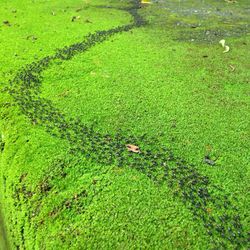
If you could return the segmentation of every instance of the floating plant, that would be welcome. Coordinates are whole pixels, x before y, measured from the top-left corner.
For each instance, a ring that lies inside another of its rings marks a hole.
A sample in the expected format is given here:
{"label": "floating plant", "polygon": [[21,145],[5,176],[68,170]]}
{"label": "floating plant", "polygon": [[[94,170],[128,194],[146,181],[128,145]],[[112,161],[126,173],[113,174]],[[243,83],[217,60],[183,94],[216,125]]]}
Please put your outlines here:
{"label": "floating plant", "polygon": [[[156,183],[167,184],[169,188],[173,190],[173,195],[180,198],[190,210],[195,218],[202,222],[210,237],[212,246],[217,249],[230,247],[239,248],[246,243],[246,234],[242,225],[240,216],[236,208],[228,197],[224,195],[220,188],[210,183],[209,178],[199,173],[195,167],[179,157],[174,156],[172,152],[158,141],[143,135],[137,137],[130,135],[124,135],[119,132],[113,135],[100,133],[82,123],[80,119],[66,118],[60,110],[53,106],[52,102],[40,97],[42,81],[42,72],[55,62],[59,60],[63,61],[72,59],[76,55],[84,52],[96,45],[103,42],[116,34],[129,31],[148,24],[138,12],[140,8],[141,4],[139,0],[134,0],[132,7],[122,9],[128,12],[132,17],[134,21],[130,24],[120,26],[107,30],[99,30],[86,36],[83,41],[58,49],[54,55],[45,57],[42,59],[25,66],[17,73],[7,90],[19,107],[22,113],[28,117],[33,124],[41,126],[45,128],[47,132],[54,136],[67,140],[71,148],[71,153],[76,154],[81,153],[88,159],[103,165],[115,165],[119,167],[127,166],[135,169],[146,175]],[[47,193],[51,188],[50,180],[45,179],[40,185],[41,192]],[[64,201],[63,206],[69,209],[79,202],[76,197],[72,197],[70,200]],[[25,190],[21,190],[24,192],[27,198],[32,194]],[[77,197],[85,196],[88,194],[85,193],[77,193]],[[14,193],[18,193],[19,188]],[[55,211],[62,208],[57,208]]]}

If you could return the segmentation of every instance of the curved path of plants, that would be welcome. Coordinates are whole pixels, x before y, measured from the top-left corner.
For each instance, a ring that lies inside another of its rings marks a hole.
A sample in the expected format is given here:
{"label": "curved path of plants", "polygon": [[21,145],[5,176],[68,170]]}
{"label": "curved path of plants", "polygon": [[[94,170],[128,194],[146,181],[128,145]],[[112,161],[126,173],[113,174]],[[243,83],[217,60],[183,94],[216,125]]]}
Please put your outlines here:
{"label": "curved path of plants", "polygon": [[[132,136],[125,136],[119,132],[113,135],[106,134],[102,134],[85,125],[78,119],[68,119],[60,110],[53,106],[51,101],[45,99],[40,97],[42,81],[42,74],[49,66],[58,61],[70,60],[75,56],[88,50],[92,47],[103,42],[115,34],[128,31],[146,25],[146,21],[137,13],[141,6],[139,0],[134,0],[131,7],[122,9],[129,13],[133,18],[133,23],[106,30],[98,31],[85,37],[83,41],[60,49],[53,55],[45,57],[40,60],[24,66],[15,76],[7,90],[21,110],[23,114],[29,118],[32,123],[43,127],[53,136],[59,137],[68,141],[71,146],[71,151],[73,154],[82,153],[85,157],[94,162],[105,165],[115,165],[119,167],[127,166],[136,169],[146,175],[155,182],[167,185],[173,190],[173,194],[184,202],[191,211],[194,217],[198,222],[203,224],[211,238],[211,247],[217,248],[229,248],[227,247],[239,248],[246,244],[246,234],[241,222],[241,219],[234,201],[230,200],[223,190],[212,184],[207,176],[201,175],[195,167],[179,157],[174,156],[172,152],[158,141],[154,139],[154,143],[146,134],[138,137]],[[126,147],[126,144],[134,144],[140,147],[140,153],[129,152]]]}

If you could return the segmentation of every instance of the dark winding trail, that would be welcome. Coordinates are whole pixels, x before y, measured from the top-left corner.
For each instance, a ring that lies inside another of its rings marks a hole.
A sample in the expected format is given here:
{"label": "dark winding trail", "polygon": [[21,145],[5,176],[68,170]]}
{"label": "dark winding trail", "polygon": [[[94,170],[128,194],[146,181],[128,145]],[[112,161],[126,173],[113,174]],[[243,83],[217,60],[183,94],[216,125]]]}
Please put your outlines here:
{"label": "dark winding trail", "polygon": [[[92,47],[104,41],[118,33],[130,31],[131,29],[138,28],[147,24],[145,20],[138,13],[140,6],[139,0],[133,0],[131,7],[122,9],[130,14],[133,19],[133,23],[105,30],[98,31],[85,37],[83,41],[57,50],[55,54],[44,58],[40,60],[24,66],[10,83],[10,87],[6,89],[11,95],[18,106],[24,115],[29,118],[32,123],[43,127],[53,136],[59,137],[68,141],[71,147],[71,154],[80,152],[92,161],[100,164],[107,165],[114,164],[120,167],[127,166],[136,169],[146,175],[155,182],[159,183],[166,184],[173,190],[173,194],[184,202],[198,221],[203,224],[211,238],[211,248],[220,249],[227,249],[229,246],[235,249],[247,244],[245,231],[241,223],[241,219],[237,209],[222,190],[212,184],[207,176],[202,176],[195,167],[188,163],[180,157],[174,156],[172,152],[159,142],[155,141],[153,146],[151,140],[146,134],[138,137],[132,136],[125,136],[118,132],[114,135],[102,134],[85,125],[79,119],[68,119],[60,110],[53,106],[51,101],[44,99],[39,96],[43,78],[42,73],[56,60],[69,60],[78,54],[83,53]],[[142,153],[136,154],[127,151],[125,144],[130,143],[139,145]]]}

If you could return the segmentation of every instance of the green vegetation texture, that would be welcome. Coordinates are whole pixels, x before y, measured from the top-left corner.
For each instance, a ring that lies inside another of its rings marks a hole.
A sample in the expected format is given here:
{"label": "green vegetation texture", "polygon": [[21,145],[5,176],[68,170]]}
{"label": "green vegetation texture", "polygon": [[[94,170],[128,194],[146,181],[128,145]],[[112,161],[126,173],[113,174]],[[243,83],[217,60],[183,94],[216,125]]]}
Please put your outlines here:
{"label": "green vegetation texture", "polygon": [[[244,233],[249,231],[249,160],[250,139],[249,36],[249,2],[240,0],[236,3],[222,1],[160,1],[141,8],[138,12],[148,21],[147,25],[118,34],[67,61],[58,61],[44,71],[40,96],[52,102],[66,117],[79,120],[96,131],[112,135],[119,131],[126,135],[138,136],[145,133],[153,142],[155,138],[171,150],[174,154],[192,164],[215,185],[219,186],[224,194],[234,201],[240,215]],[[155,182],[143,173],[127,166],[106,165],[90,160],[83,153],[72,154],[67,140],[51,136],[44,128],[29,120],[20,110],[9,93],[5,89],[21,67],[47,56],[54,54],[55,50],[83,40],[85,36],[98,30],[106,30],[133,22],[130,14],[122,9],[131,5],[130,1],[98,0],[89,1],[75,0],[34,0],[0,0],[0,7],[0,119],[0,204],[5,228],[0,229],[0,248],[7,248],[3,235],[7,232],[9,249],[208,249],[212,249],[211,237],[202,223],[194,218],[187,205],[179,198],[173,195],[174,190],[163,182]],[[224,54],[220,39],[225,39],[230,51]],[[203,159],[208,155],[214,161],[214,165],[207,164]],[[227,241],[224,249],[235,249]],[[247,243],[243,243],[241,249],[247,249]],[[130,143],[142,146],[135,140]]]}

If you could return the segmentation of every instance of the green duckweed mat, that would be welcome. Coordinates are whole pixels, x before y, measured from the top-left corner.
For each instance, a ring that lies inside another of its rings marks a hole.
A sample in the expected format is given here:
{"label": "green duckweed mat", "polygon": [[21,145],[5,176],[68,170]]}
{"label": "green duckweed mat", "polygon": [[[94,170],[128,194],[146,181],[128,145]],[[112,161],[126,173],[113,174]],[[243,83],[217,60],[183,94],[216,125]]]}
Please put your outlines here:
{"label": "green duckweed mat", "polygon": [[[250,7],[248,1],[154,1],[150,4],[142,4],[138,1],[68,0],[60,1],[2,0],[0,4],[0,111],[0,202],[2,213],[0,220],[0,248],[5,249],[248,249],[249,213],[249,168],[250,128],[249,95],[249,21]],[[230,49],[226,54],[219,43],[223,38]]]}

